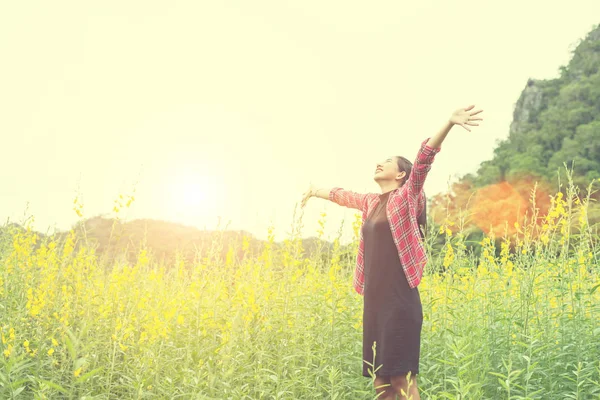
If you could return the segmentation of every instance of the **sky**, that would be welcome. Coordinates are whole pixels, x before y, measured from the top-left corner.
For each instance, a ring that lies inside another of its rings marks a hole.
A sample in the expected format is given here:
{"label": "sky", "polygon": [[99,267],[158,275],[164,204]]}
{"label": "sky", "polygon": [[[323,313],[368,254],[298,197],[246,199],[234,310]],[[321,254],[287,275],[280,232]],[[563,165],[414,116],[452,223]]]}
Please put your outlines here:
{"label": "sky", "polygon": [[[250,1],[80,1],[52,1],[0,2],[0,223],[30,221],[36,231],[67,230],[81,218],[72,210],[76,196],[83,205],[83,219],[99,215],[114,217],[114,200],[135,193],[132,205],[116,214],[125,221],[143,218],[172,221],[204,229],[243,229],[264,240],[271,225],[277,241],[287,238],[292,228],[294,208],[311,182],[322,188],[340,187],[359,192],[380,192],[373,178],[376,163],[396,154],[413,160],[422,141],[435,134],[455,109],[473,104],[483,109],[483,124],[470,133],[457,126],[449,133],[423,187],[428,197],[446,190],[449,184],[491,158],[497,141],[507,138],[514,106],[528,79],[557,78],[560,65],[567,65],[574,47],[600,20],[600,0],[574,0],[568,3],[533,0],[480,1],[426,0],[417,2],[309,1],[260,0]],[[356,211],[313,197],[304,210],[302,236],[315,236],[321,212],[327,213],[326,238],[336,237],[343,221],[342,242],[352,237],[351,223]]]}

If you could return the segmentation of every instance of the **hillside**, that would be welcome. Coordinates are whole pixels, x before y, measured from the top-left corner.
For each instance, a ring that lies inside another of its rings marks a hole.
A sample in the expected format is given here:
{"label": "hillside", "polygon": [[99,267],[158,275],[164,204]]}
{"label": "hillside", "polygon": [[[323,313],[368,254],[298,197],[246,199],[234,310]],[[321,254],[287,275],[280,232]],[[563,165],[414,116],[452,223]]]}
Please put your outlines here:
{"label": "hillside", "polygon": [[[470,229],[483,230],[498,225],[509,217],[509,226],[526,211],[534,184],[538,182],[536,201],[540,214],[544,215],[550,205],[549,195],[557,192],[559,179],[562,184],[566,184],[566,175],[563,163],[573,170],[573,182],[584,197],[592,180],[600,178],[600,25],[594,29],[577,45],[567,66],[560,67],[560,75],[557,79],[543,80],[529,79],[516,103],[507,138],[499,143],[492,159],[482,163],[476,173],[463,176],[453,187],[449,196],[451,200],[450,211],[465,210],[478,210],[480,215],[471,224]],[[446,214],[441,211],[447,204],[446,194],[441,194],[432,199],[432,209],[438,216]],[[600,223],[600,210],[594,202],[590,207],[589,219],[591,224]],[[600,199],[600,191],[591,196],[596,201]]]}
{"label": "hillside", "polygon": [[[80,222],[73,227],[77,240],[76,248],[85,244],[95,249],[97,256],[104,262],[111,263],[124,257],[130,263],[134,263],[141,248],[145,248],[157,261],[166,265],[172,265],[179,255],[189,264],[211,255],[217,259],[224,260],[232,248],[233,256],[239,259],[245,256],[259,256],[267,242],[255,238],[252,234],[242,231],[208,231],[172,222],[148,219],[143,219],[126,222],[108,218],[95,217]],[[331,257],[332,243],[313,237],[302,239],[302,244],[306,257]],[[0,254],[3,247],[11,246],[12,242],[8,240],[15,231],[25,231],[24,227],[13,223],[0,228]],[[62,244],[69,232],[60,231],[50,235],[37,232],[38,240],[34,247],[39,247],[43,242],[54,240]],[[275,249],[282,249],[286,243],[276,242],[272,244]],[[244,238],[247,243],[247,250],[242,249]]]}

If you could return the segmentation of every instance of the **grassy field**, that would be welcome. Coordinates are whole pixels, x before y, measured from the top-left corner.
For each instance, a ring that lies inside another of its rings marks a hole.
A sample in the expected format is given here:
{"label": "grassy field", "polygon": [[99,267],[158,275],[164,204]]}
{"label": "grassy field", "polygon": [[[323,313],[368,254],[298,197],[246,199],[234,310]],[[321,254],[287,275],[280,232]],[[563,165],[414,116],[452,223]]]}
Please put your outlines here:
{"label": "grassy field", "polygon": [[[140,249],[136,265],[105,265],[89,246],[77,246],[74,233],[61,243],[49,242],[34,250],[35,233],[14,231],[0,254],[0,398],[75,399],[372,399],[376,396],[370,380],[361,376],[362,334],[362,298],[353,291],[351,283],[353,262],[341,263],[341,248],[336,240],[330,263],[324,264],[320,257],[304,258],[298,234],[288,239],[282,251],[273,250],[273,235],[260,254],[250,252],[247,240],[239,244],[246,252],[241,260],[231,254],[222,260],[209,254],[192,265],[181,262],[166,266],[156,264],[147,249]],[[445,250],[432,252],[427,272],[420,287],[424,315],[419,382],[423,399],[600,399],[600,293],[598,236],[586,224],[585,212],[588,201],[569,192],[554,196],[551,211],[536,224],[523,222],[514,236],[483,238],[481,257],[467,255],[459,221],[447,221],[437,233],[446,237]],[[353,231],[358,234],[358,219]]]}

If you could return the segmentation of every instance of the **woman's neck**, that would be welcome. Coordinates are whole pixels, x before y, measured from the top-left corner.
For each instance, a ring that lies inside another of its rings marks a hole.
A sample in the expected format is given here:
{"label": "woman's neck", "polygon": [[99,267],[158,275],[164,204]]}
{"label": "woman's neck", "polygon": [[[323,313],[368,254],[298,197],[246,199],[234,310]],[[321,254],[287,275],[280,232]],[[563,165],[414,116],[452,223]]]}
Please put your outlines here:
{"label": "woman's neck", "polygon": [[382,194],[384,194],[388,192],[390,192],[398,188],[397,184],[393,182],[381,182],[380,185],[381,190]]}

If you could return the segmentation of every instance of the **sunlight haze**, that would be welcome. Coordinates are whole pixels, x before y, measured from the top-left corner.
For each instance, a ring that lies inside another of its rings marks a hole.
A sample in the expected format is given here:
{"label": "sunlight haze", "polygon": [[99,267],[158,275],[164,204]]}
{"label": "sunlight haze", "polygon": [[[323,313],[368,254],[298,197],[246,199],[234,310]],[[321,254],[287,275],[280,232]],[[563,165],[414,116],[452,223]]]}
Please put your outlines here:
{"label": "sunlight haze", "polygon": [[[243,229],[263,239],[273,221],[277,241],[284,239],[292,221],[293,208],[310,182],[322,187],[340,186],[353,191],[380,191],[372,176],[377,161],[399,154],[413,160],[422,141],[435,133],[456,108],[473,104],[484,109],[482,126],[470,133],[456,126],[446,139],[424,186],[428,197],[447,189],[448,181],[476,169],[482,161],[492,158],[495,143],[507,137],[513,108],[528,79],[557,78],[560,65],[566,65],[575,46],[599,21],[600,1],[578,0],[569,3],[540,1],[471,2],[438,0],[421,2],[261,1],[105,1],[3,2],[0,6],[0,91],[1,169],[0,218],[17,222],[34,214],[36,230],[69,229],[78,219],[72,205],[79,189],[84,206],[84,218],[100,215],[112,216],[114,200],[135,190],[135,200],[124,216],[127,220],[145,218],[166,220],[213,230],[222,216],[231,229]],[[316,235],[320,212],[328,212],[327,236],[333,238],[345,218],[345,238],[351,237],[353,211],[313,197],[305,209],[303,237]]]}

